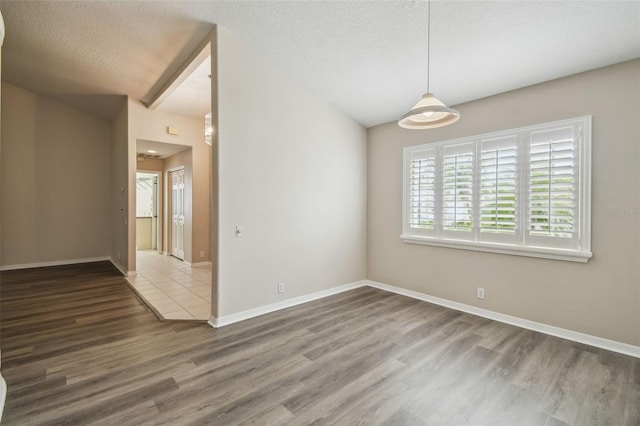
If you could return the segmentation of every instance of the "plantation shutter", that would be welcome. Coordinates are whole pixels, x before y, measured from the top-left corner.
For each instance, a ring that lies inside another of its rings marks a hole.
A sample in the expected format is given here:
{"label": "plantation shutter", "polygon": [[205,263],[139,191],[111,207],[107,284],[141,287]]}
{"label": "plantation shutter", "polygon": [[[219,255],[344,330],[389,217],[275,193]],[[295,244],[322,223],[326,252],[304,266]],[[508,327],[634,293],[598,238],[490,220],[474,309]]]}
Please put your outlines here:
{"label": "plantation shutter", "polygon": [[577,118],[404,148],[403,153],[403,198],[402,241],[410,243],[582,262],[591,258],[591,116]]}
{"label": "plantation shutter", "polygon": [[480,141],[479,177],[480,193],[480,241],[507,242],[514,243],[517,239],[520,200],[519,187],[519,163],[518,140],[516,136],[511,136],[498,139]]}
{"label": "plantation shutter", "polygon": [[472,239],[473,219],[474,209],[473,205],[474,159],[474,147],[472,143],[457,145],[443,147],[442,206],[442,215],[443,235],[449,234],[452,238]]}
{"label": "plantation shutter", "polygon": [[557,129],[532,133],[530,137],[529,161],[528,240],[536,245],[572,248],[577,244],[578,195],[577,180],[577,144],[578,130],[573,127],[566,127]]}
{"label": "plantation shutter", "polygon": [[414,232],[422,230],[421,234],[428,235],[433,234],[435,229],[436,187],[436,153],[435,149],[428,149],[412,153],[410,162],[408,218],[409,216],[409,226]]}

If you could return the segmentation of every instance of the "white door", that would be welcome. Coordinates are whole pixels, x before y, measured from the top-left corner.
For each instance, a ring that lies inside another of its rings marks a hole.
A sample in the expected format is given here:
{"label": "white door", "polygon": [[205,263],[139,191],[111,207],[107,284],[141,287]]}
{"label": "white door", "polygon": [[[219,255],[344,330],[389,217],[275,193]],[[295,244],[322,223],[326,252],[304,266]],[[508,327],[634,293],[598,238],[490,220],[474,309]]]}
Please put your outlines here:
{"label": "white door", "polygon": [[172,189],[172,214],[171,235],[172,247],[171,254],[180,259],[184,260],[184,213],[184,168],[170,173]]}

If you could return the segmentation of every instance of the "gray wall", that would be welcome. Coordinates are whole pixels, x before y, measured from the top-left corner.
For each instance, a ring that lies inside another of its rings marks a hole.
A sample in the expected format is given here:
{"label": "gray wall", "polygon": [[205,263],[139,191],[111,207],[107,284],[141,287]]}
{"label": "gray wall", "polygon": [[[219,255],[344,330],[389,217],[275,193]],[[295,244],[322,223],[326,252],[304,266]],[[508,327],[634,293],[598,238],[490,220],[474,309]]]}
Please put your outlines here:
{"label": "gray wall", "polygon": [[[518,90],[457,106],[463,118],[452,126],[426,131],[412,131],[399,128],[394,121],[368,130],[368,278],[377,281],[514,316],[640,346],[640,61],[636,60]],[[593,258],[586,264],[414,245],[401,242],[402,170],[402,147],[575,117],[593,115],[592,244]],[[485,287],[486,298],[483,302],[476,298],[476,287]],[[618,216],[611,216],[609,212],[628,212]]]}

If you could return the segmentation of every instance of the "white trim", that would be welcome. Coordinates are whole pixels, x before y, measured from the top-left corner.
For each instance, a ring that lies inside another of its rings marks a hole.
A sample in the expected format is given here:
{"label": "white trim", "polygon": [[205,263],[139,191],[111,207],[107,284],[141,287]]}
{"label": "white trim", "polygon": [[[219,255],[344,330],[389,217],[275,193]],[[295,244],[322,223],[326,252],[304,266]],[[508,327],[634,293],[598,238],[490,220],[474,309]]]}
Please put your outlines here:
{"label": "white trim", "polygon": [[53,261],[39,262],[19,264],[8,265],[4,265],[0,266],[0,271],[16,270],[23,269],[46,267],[53,266],[70,265],[75,264],[95,262],[102,261],[109,261],[112,259],[106,255],[101,257],[85,258]]}
{"label": "white trim", "polygon": [[[169,173],[174,172],[185,169],[185,167],[184,165],[180,165],[166,170],[165,172]],[[184,145],[187,146],[189,145]]]}
{"label": "white trim", "polygon": [[187,261],[183,261],[184,264],[190,267],[195,267],[211,265],[211,262],[209,261],[196,262],[192,263]]}
{"label": "white trim", "polygon": [[400,235],[401,240],[406,243],[434,246],[466,250],[478,251],[521,256],[586,263],[592,257],[592,253],[572,250],[565,250],[542,247],[520,246],[508,244],[504,244],[458,240],[442,239],[412,235]]}
{"label": "white trim", "polygon": [[[162,237],[164,221],[165,221],[164,214],[164,199],[165,195],[164,180],[164,171],[136,169],[136,180],[139,173],[153,174],[157,178],[156,197],[156,205],[157,213],[155,217],[156,221],[156,249],[150,249],[162,254],[162,251],[157,248],[162,246],[164,242]],[[137,201],[138,191],[136,186],[136,213],[137,211]],[[136,227],[137,225],[137,219],[136,221]]]}
{"label": "white trim", "polygon": [[391,292],[427,302],[443,306],[460,311],[531,330],[550,335],[596,347],[635,357],[640,359],[640,347],[595,336],[521,318],[508,315],[461,303],[394,286],[369,280],[364,280],[365,285],[382,290]]}
{"label": "white trim", "polygon": [[224,316],[218,318],[211,316],[208,322],[212,327],[217,328],[263,315],[294,306],[309,302],[336,294],[366,286],[367,282],[363,280],[323,290],[306,295],[293,298],[263,306]]}
{"label": "white trim", "polygon": [[579,332],[500,313],[402,288],[370,280],[362,280],[356,282],[271,304],[229,315],[220,317],[211,316],[207,323],[212,327],[218,328],[294,306],[333,295],[339,293],[366,286],[390,292],[453,309],[530,330],[576,342],[635,357],[640,359],[640,347]]}
{"label": "white trim", "polygon": [[[580,184],[579,191],[579,198],[582,205],[578,212],[582,215],[579,219],[581,224],[585,224],[579,230],[580,247],[585,247],[591,250],[591,212],[592,200],[591,201],[592,190],[592,116],[586,116],[585,120],[587,124],[581,129],[580,138],[580,145],[581,167],[579,169],[579,180]],[[589,208],[582,208],[586,206]]]}

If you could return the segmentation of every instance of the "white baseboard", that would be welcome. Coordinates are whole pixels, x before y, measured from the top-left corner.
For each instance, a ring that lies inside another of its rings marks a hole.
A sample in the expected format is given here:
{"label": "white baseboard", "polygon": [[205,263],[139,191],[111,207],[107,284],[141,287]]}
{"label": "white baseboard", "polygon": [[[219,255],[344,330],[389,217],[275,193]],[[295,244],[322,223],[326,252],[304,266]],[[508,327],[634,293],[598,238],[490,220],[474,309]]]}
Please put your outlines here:
{"label": "white baseboard", "polygon": [[370,280],[360,281],[271,304],[218,318],[211,316],[208,322],[212,327],[217,328],[315,300],[346,291],[366,286],[394,293],[486,318],[542,333],[627,355],[640,358],[640,347],[587,334],[496,312],[414,291]]}
{"label": "white baseboard", "polygon": [[[368,286],[443,306],[456,310],[554,336],[635,357],[640,359],[640,347],[587,334],[525,319],[488,310],[410,290],[370,280],[363,280],[282,301],[217,318],[212,316],[208,322],[213,327],[217,328],[322,298],[361,287]],[[136,271],[128,271],[112,257],[99,257],[28,263],[0,266],[0,271],[4,271],[104,261],[109,261],[125,276],[134,276]],[[190,266],[209,264],[210,262],[191,263]]]}
{"label": "white baseboard", "polygon": [[358,281],[356,282],[347,284],[316,292],[310,294],[289,299],[263,306],[224,316],[217,318],[212,316],[208,322],[212,327],[217,328],[263,315],[287,308],[319,299],[347,291],[362,287],[366,285],[366,281]]}
{"label": "white baseboard", "polygon": [[36,268],[53,266],[70,265],[75,264],[95,262],[102,261],[108,261],[112,259],[106,255],[102,257],[85,258],[77,259],[61,260],[55,261],[39,262],[19,264],[10,265],[6,265],[0,266],[0,271],[14,270]]}
{"label": "white baseboard", "polygon": [[623,354],[635,357],[640,359],[640,347],[562,328],[496,312],[453,301],[398,287],[382,283],[369,280],[364,280],[365,285],[420,300],[501,322],[550,335]]}
{"label": "white baseboard", "polygon": [[191,262],[183,261],[184,264],[190,267],[195,267],[211,265],[211,262],[209,261],[196,262],[192,263]]}

